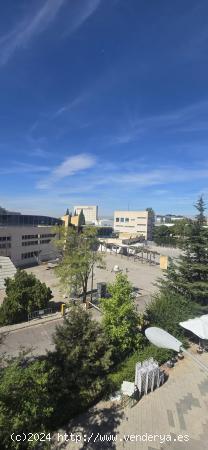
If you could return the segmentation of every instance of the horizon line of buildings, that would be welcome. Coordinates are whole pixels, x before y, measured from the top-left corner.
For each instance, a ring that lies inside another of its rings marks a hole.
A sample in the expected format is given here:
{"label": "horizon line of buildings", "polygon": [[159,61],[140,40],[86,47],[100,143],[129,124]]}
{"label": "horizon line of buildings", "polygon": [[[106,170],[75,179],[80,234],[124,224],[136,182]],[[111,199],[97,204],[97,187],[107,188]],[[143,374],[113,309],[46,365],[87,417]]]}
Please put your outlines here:
{"label": "horizon line of buildings", "polygon": [[[106,219],[99,219],[98,209],[98,205],[76,205],[74,208],[74,214],[72,217],[67,208],[67,213],[60,218],[47,216],[22,214],[18,212],[12,212],[0,207],[0,256],[5,256],[9,257],[16,267],[23,267],[54,259],[58,256],[58,252],[51,241],[55,238],[53,227],[57,225],[73,226],[77,227],[79,223],[79,216],[82,210],[84,216],[86,225],[91,224],[97,227],[101,232],[99,237],[108,236],[114,231],[120,238],[129,239],[139,237],[145,240],[152,240],[153,226],[159,222],[151,208],[147,208],[147,210],[139,211],[118,210],[114,212],[114,220]],[[175,216],[166,215],[173,218]],[[167,217],[160,215],[159,217]]]}

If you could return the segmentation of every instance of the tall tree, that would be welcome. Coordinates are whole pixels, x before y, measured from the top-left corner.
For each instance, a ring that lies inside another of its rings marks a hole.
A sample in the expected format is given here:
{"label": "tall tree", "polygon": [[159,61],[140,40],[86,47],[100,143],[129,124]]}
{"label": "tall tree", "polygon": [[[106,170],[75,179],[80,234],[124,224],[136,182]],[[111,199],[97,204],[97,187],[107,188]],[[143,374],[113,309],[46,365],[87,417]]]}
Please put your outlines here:
{"label": "tall tree", "polygon": [[178,293],[189,299],[204,305],[208,305],[208,230],[204,226],[206,222],[205,214],[205,206],[203,198],[200,197],[195,206],[198,212],[195,220],[187,226],[186,236],[183,243],[183,251],[176,264],[172,261],[168,269],[164,280],[160,280],[160,289],[163,291],[169,291]]}
{"label": "tall tree", "polygon": [[67,208],[65,215],[67,215],[65,216],[69,215],[69,209]]}
{"label": "tall tree", "polygon": [[83,209],[81,209],[78,220],[78,228],[80,228],[85,225],[85,217],[83,211]]}
{"label": "tall tree", "polygon": [[88,406],[103,390],[105,383],[105,378],[111,364],[111,350],[104,331],[100,324],[96,321],[92,319],[89,313],[79,306],[72,306],[70,312],[65,319],[63,325],[57,327],[54,337],[55,351],[49,355],[53,365],[57,370],[57,392],[54,394],[59,398],[60,410],[57,414],[66,414],[66,416],[70,416]]}
{"label": "tall tree", "polygon": [[23,270],[17,270],[17,271],[13,279],[8,277],[5,281],[6,291],[6,296],[0,308],[0,323],[3,325],[11,324],[20,322],[28,319],[28,314],[34,311],[41,309],[47,308],[49,300],[52,298],[52,293],[49,287],[47,287],[45,283],[41,283],[33,274],[29,274]]}
{"label": "tall tree", "polygon": [[92,227],[86,227],[81,233],[71,228],[67,229],[63,227],[60,231],[60,239],[56,243],[60,250],[61,250],[63,257],[55,271],[60,279],[61,284],[65,291],[71,294],[75,292],[82,295],[83,301],[86,301],[88,286],[88,281],[93,269],[96,264],[104,266],[103,256],[98,251],[99,244],[96,229]]}
{"label": "tall tree", "polygon": [[135,308],[133,296],[133,288],[126,275],[119,273],[116,277],[116,281],[108,286],[108,291],[110,294],[110,298],[101,299],[101,305],[103,316],[102,322],[113,348],[113,351],[115,360],[121,359],[136,348],[139,336],[138,333],[138,316]]}

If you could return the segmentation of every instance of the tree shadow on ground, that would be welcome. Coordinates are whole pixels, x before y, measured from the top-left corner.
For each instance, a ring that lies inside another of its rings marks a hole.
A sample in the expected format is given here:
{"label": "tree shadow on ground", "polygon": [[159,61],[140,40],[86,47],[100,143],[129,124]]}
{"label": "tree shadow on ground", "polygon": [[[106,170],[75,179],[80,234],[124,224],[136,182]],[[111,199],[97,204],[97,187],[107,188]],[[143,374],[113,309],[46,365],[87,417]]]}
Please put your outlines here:
{"label": "tree shadow on ground", "polygon": [[[117,449],[117,444],[116,440],[119,441],[119,438],[117,434],[117,429],[124,416],[124,414],[120,406],[115,403],[112,403],[100,408],[95,406],[85,413],[71,420],[65,429],[58,432],[63,436],[65,432],[70,436],[71,432],[74,437],[78,439],[77,444],[77,449],[82,450],[86,449],[89,450],[94,450],[103,448],[106,449]],[[61,443],[62,438],[57,443],[57,432],[53,443],[56,444],[56,448],[62,449],[67,448],[71,448],[69,445],[77,443],[70,440]]]}

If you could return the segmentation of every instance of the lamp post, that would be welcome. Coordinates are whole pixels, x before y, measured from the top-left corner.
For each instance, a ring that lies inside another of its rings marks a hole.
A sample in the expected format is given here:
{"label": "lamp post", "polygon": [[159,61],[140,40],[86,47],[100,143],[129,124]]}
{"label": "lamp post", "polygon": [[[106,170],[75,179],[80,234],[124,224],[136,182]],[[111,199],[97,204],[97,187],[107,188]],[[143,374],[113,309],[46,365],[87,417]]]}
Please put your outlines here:
{"label": "lamp post", "polygon": [[182,351],[190,357],[200,368],[208,373],[208,366],[202,363],[199,359],[194,356],[184,348],[182,342],[181,342],[173,336],[166,331],[160,328],[156,327],[150,327],[145,330],[145,334],[148,340],[157,347],[164,348],[176,351],[177,353],[181,351]]}

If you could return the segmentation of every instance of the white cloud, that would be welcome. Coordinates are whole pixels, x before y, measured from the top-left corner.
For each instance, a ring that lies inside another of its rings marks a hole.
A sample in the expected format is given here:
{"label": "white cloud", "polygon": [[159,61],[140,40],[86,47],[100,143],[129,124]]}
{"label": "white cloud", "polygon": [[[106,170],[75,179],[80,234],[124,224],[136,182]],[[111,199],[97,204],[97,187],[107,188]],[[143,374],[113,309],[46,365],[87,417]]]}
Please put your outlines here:
{"label": "white cloud", "polygon": [[77,30],[97,9],[101,2],[101,0],[83,0],[79,2],[77,1],[78,7],[80,4],[80,8],[78,8],[77,13],[73,15],[73,19],[71,25],[68,30],[65,34],[65,35],[69,35]]}
{"label": "white cloud", "polygon": [[13,29],[3,36],[0,37],[0,62],[3,66],[10,58],[17,49],[26,47],[32,38],[45,30],[55,18],[66,0],[46,0],[41,9],[40,9],[32,16],[25,18],[19,23]]}
{"label": "white cloud", "polygon": [[0,65],[5,65],[16,51],[21,48],[26,48],[27,46],[33,38],[41,33],[53,22],[63,6],[68,5],[70,6],[71,22],[68,27],[66,35],[71,34],[77,30],[95,11],[101,2],[101,0],[77,0],[73,5],[73,2],[67,2],[67,0],[45,0],[44,5],[32,15],[28,15],[22,18],[22,20],[12,29],[4,35],[0,37]]}
{"label": "white cloud", "polygon": [[15,161],[9,166],[0,168],[0,175],[18,174],[35,173],[46,172],[50,170],[48,166],[44,166],[32,164],[23,163],[15,162]]}
{"label": "white cloud", "polygon": [[94,166],[96,162],[94,157],[92,155],[86,154],[79,154],[68,158],[51,172],[50,176],[45,179],[41,180],[36,186],[40,189],[45,189],[49,188],[52,184],[66,177],[72,176],[77,173],[90,168]]}

